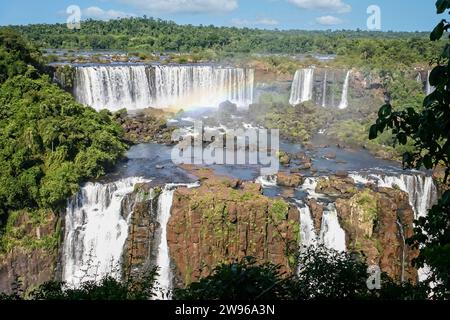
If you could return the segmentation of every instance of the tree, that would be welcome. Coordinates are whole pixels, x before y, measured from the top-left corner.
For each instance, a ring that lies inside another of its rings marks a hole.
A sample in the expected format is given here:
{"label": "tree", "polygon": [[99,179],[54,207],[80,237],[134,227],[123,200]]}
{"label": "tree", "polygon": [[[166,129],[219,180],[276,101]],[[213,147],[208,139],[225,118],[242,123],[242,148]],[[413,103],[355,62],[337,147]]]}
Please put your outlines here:
{"label": "tree", "polygon": [[[402,145],[406,145],[410,139],[414,142],[415,152],[406,152],[403,156],[403,164],[405,168],[430,169],[442,165],[445,169],[445,174],[442,182],[444,190],[449,188],[450,160],[450,44],[447,42],[441,54],[430,63],[435,65],[430,75],[429,83],[437,89],[424,99],[422,109],[418,110],[412,107],[399,111],[395,110],[389,103],[380,108],[376,123],[370,129],[369,139],[374,139],[381,133],[387,129],[391,129],[397,141]],[[437,204],[429,212],[427,217],[423,217],[416,221],[415,235],[408,241],[410,245],[420,248],[420,256],[414,261],[417,267],[429,266],[432,273],[428,280],[433,288],[430,294],[436,298],[450,298],[450,190],[446,190]],[[440,41],[444,34],[450,30],[450,24],[444,19],[435,27],[430,36],[431,41]],[[450,0],[438,0],[436,3],[437,13],[441,14],[450,8]]]}

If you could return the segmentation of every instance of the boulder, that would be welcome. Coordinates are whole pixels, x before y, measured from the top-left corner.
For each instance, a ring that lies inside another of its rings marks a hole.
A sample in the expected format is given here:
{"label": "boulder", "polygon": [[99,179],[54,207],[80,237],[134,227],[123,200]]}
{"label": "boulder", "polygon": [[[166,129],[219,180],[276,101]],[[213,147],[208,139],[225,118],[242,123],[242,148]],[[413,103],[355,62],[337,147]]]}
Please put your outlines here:
{"label": "boulder", "polygon": [[285,187],[296,188],[302,184],[303,182],[303,177],[299,173],[295,173],[279,172],[277,175],[277,185],[280,186]]}

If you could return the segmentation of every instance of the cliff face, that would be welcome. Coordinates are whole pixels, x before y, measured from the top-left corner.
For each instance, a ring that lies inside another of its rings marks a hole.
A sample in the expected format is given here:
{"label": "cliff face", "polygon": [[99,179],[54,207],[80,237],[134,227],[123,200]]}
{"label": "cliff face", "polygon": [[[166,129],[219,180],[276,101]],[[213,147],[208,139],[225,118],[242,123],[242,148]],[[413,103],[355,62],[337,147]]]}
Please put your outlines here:
{"label": "cliff face", "polygon": [[135,191],[124,199],[124,217],[128,216],[128,212],[132,212],[129,230],[129,234],[123,250],[123,276],[127,278],[132,277],[139,277],[141,273],[149,270],[156,259],[155,255],[158,245],[156,231],[159,227],[156,219],[158,204],[158,198],[161,188],[152,188],[147,184],[142,184],[135,187]]}
{"label": "cliff face", "polygon": [[412,260],[416,257],[418,252],[405,244],[404,240],[413,235],[413,229],[414,213],[409,203],[408,195],[400,190],[381,188],[376,191],[369,189],[364,189],[348,199],[339,198],[336,202],[336,208],[343,228],[346,232],[346,242],[349,250],[360,252],[366,257],[367,265],[377,265],[394,280],[417,281],[417,270],[412,267]]}
{"label": "cliff face", "polygon": [[0,291],[8,294],[20,292],[25,292],[43,283],[54,279],[57,273],[58,251],[58,245],[60,238],[60,219],[53,212],[37,212],[33,213],[23,212],[12,213],[9,219],[6,231],[2,238],[4,252],[0,254]]}
{"label": "cliff face", "polygon": [[218,264],[225,262],[231,262],[249,255],[255,257],[262,262],[269,261],[282,266],[283,271],[292,272],[291,265],[295,261],[289,256],[289,252],[298,250],[299,232],[299,215],[297,210],[291,207],[282,200],[273,200],[262,195],[260,185],[249,183],[240,184],[225,178],[211,178],[203,182],[201,188],[191,189],[182,188],[175,192],[171,217],[168,227],[168,242],[172,259],[175,267],[175,273],[178,285],[185,285],[209,275]]}

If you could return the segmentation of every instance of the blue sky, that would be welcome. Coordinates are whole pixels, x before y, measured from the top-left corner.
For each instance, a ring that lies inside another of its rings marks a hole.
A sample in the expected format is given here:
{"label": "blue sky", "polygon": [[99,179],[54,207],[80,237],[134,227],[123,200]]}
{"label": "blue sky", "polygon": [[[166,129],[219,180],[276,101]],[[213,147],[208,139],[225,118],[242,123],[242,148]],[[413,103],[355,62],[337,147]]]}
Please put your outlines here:
{"label": "blue sky", "polygon": [[430,31],[441,17],[436,15],[434,5],[436,0],[68,0],[49,1],[43,0],[0,0],[0,25],[66,22],[68,15],[65,10],[71,5],[77,5],[81,10],[82,18],[108,19],[125,16],[141,16],[146,15],[171,20],[182,24],[207,25],[211,24],[223,26],[252,27],[264,28],[321,30],[332,29],[367,29],[367,8],[371,5],[377,5],[381,11],[381,31]]}

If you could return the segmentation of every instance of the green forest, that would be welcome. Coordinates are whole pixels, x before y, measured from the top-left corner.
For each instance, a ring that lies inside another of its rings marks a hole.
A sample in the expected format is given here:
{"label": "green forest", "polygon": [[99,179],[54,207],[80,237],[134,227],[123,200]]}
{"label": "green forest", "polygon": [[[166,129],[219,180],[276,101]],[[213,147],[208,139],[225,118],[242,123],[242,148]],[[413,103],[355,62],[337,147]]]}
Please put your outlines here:
{"label": "green forest", "polygon": [[[107,112],[98,112],[77,103],[70,94],[62,90],[52,82],[51,74],[47,74],[41,54],[32,44],[24,41],[21,36],[14,32],[2,30],[0,34],[0,201],[0,222],[3,230],[10,215],[19,210],[27,210],[39,217],[38,209],[57,210],[64,206],[67,199],[78,191],[81,182],[91,178],[97,178],[105,174],[125,152],[126,146],[122,139],[122,129]],[[2,247],[8,245],[1,240]]]}

